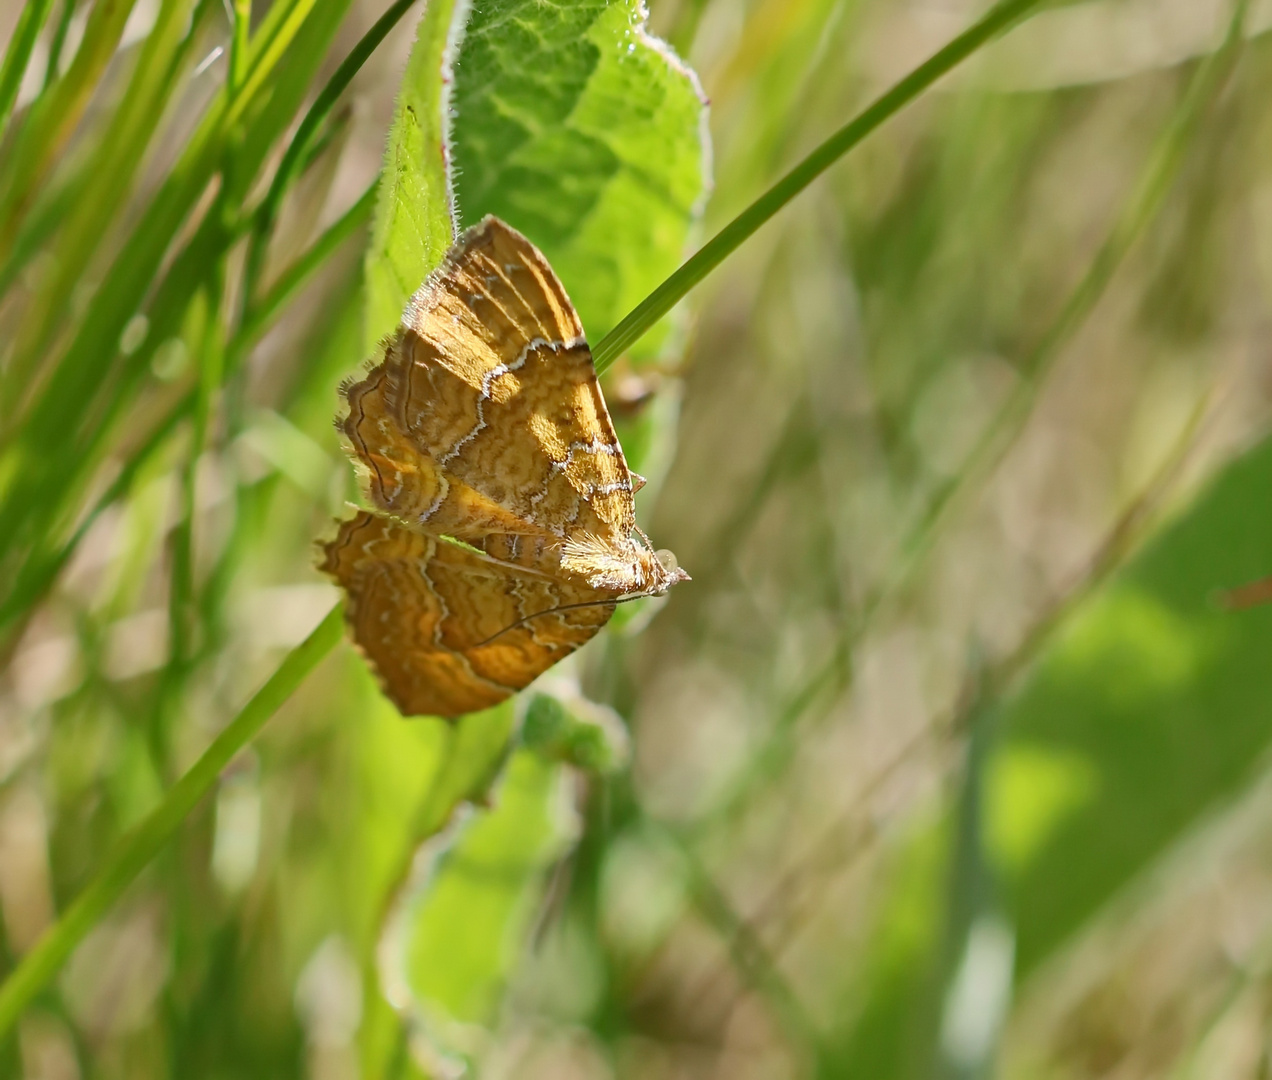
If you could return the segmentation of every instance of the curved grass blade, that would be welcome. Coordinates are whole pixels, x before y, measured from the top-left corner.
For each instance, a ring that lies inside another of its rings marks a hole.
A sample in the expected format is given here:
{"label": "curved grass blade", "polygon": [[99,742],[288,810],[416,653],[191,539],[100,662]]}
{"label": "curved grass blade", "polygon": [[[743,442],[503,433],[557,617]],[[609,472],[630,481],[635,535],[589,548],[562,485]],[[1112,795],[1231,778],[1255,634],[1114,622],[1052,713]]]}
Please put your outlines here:
{"label": "curved grass blade", "polygon": [[243,85],[249,53],[250,40],[251,0],[233,0],[232,9],[233,21],[231,37],[228,80],[231,93],[235,93]]}
{"label": "curved grass blade", "polygon": [[78,189],[76,201],[69,206],[52,254],[54,270],[27,304],[13,359],[5,374],[3,395],[12,409],[25,398],[58,327],[64,322],[66,307],[116,214],[132,189],[171,94],[174,82],[195,40],[191,14],[194,0],[164,0],[142,47],[127,88],[85,169],[92,180]]}
{"label": "curved grass blade", "polygon": [[396,0],[350,52],[320,92],[299,126],[280,162],[267,193],[254,214],[252,245],[247,264],[247,284],[244,289],[244,303],[250,304],[263,265],[265,250],[284,195],[304,167],[308,152],[335,104],[354,77],[389,32],[400,20],[416,0]]}
{"label": "curved grass blade", "polygon": [[281,275],[264,297],[252,306],[229,347],[231,371],[237,357],[256,341],[314,271],[351,235],[371,219],[379,186],[378,177],[357,201],[319,237],[317,241]]}
{"label": "curved grass blade", "polygon": [[[192,391],[176,402],[128,459],[117,477],[65,542],[51,555],[32,558],[16,576],[12,589],[0,601],[0,634],[44,597],[90,527],[103,510],[125,494],[138,470],[194,407],[195,395]],[[270,327],[288,302],[339,245],[368,220],[372,210],[376,188],[374,183],[356,204],[337,220],[279,279],[226,346],[225,374],[232,375],[251,348]],[[148,370],[157,346],[173,337],[200,279],[193,271],[224,246],[213,230],[201,231],[164,280],[155,307],[165,315],[157,320],[147,345],[139,352],[134,375]],[[105,410],[112,416],[118,413],[128,396],[124,393],[112,396]],[[103,438],[112,429],[103,427]]]}
{"label": "curved grass blade", "polygon": [[897,83],[826,140],[710,240],[617,325],[592,351],[598,373],[604,372],[732,252],[830,166],[957,65],[1040,6],[1044,0],[1002,0],[978,22]]}
{"label": "curved grass blade", "polygon": [[1021,380],[978,437],[949,481],[935,493],[904,541],[903,550],[888,581],[869,599],[862,621],[862,634],[883,608],[904,600],[946,525],[966,499],[978,492],[1010,451],[1023,430],[1056,362],[1103,298],[1118,269],[1161,212],[1188,159],[1188,153],[1207,114],[1229,82],[1241,50],[1247,0],[1239,0],[1223,44],[1202,61],[1165,128],[1153,146],[1145,168],[1090,265],[1036,345],[1022,359],[1019,368],[1027,377]]}
{"label": "curved grass blade", "polygon": [[78,0],[64,0],[57,22],[50,36],[41,92],[47,92],[60,74],[62,54],[69,32],[71,23],[78,7]]}
{"label": "curved grass blade", "polygon": [[183,822],[186,816],[211,789],[224,768],[253,738],[319,662],[341,639],[343,632],[343,610],[337,604],[305,640],[288,654],[276,671],[182,778],[173,785],[153,812],[115,848],[96,877],[23,959],[0,987],[0,1039],[7,1034],[32,998],[49,982],[78,943],[96,925]]}
{"label": "curved grass blade", "polygon": [[122,357],[117,347],[127,322],[140,309],[172,241],[223,162],[232,128],[246,114],[249,122],[236,151],[236,176],[253,176],[277,135],[287,124],[348,2],[335,0],[315,10],[313,0],[274,4],[253,41],[251,64],[244,89],[232,99],[224,91],[216,97],[131,236],[125,241],[56,367],[18,429],[8,433],[8,444],[0,455],[0,563],[16,551],[37,547],[52,521],[49,499],[70,488],[90,464],[82,450],[100,437],[100,410],[96,410],[102,387],[127,382],[127,364],[140,354]]}
{"label": "curved grass blade", "polygon": [[94,523],[105,509],[126,495],[140,471],[193,407],[195,397],[191,392],[169,411],[131,455],[115,478],[78,525],[72,535],[55,551],[32,560],[23,567],[10,592],[0,603],[0,634],[4,633],[14,620],[24,615],[46,595]]}
{"label": "curved grass blade", "polygon": [[11,152],[0,165],[0,254],[7,256],[20,222],[34,195],[77,125],[101,76],[116,50],[135,0],[117,0],[117,2],[95,4],[86,23],[84,37],[69,68],[31,108],[15,137]]}

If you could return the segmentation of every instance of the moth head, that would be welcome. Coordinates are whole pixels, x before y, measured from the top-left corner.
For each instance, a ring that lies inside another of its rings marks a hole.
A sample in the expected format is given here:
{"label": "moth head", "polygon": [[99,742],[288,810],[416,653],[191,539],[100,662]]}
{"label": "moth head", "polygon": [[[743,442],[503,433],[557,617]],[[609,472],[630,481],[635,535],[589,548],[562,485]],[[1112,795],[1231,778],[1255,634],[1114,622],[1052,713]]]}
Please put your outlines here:
{"label": "moth head", "polygon": [[681,581],[690,580],[689,575],[679,567],[673,553],[666,549],[654,550],[642,533],[641,537],[645,542],[644,546],[632,544],[633,570],[633,587],[629,590],[635,594],[661,596],[673,585]]}
{"label": "moth head", "polygon": [[652,585],[650,591],[657,595],[662,595],[669,588],[678,582],[691,580],[690,576],[678,565],[675,555],[668,549],[659,549],[653,552],[651,571]]}

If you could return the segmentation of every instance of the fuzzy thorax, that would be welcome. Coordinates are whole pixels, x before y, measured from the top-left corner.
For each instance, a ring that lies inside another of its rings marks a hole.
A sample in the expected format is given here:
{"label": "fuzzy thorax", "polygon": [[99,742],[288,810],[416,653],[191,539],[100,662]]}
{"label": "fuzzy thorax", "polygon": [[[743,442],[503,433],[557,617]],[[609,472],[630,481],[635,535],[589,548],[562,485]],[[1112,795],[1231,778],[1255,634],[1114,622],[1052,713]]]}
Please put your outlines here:
{"label": "fuzzy thorax", "polygon": [[561,564],[562,569],[585,578],[593,588],[622,595],[635,594],[660,595],[677,582],[689,579],[689,575],[677,566],[671,551],[655,551],[630,539],[620,546],[589,533],[583,533],[567,540],[563,546]]}

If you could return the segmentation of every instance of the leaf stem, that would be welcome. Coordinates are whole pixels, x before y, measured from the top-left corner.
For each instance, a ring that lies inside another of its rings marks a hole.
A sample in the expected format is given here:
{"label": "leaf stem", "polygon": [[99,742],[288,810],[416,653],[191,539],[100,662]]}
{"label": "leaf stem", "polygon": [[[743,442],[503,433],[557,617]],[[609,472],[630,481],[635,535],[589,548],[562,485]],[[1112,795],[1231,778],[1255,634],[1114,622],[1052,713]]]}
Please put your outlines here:
{"label": "leaf stem", "polygon": [[2,140],[17,99],[23,77],[40,32],[52,8],[52,0],[28,0],[22,12],[0,69],[0,140]]}
{"label": "leaf stem", "polygon": [[371,218],[380,183],[378,176],[358,200],[317,239],[311,247],[280,275],[270,290],[249,308],[228,350],[231,357],[231,367],[235,367],[242,354],[257,341],[299,289],[344,241]]}
{"label": "leaf stem", "polygon": [[4,633],[15,619],[28,613],[33,606],[43,598],[102,512],[128,492],[141,469],[193,407],[194,395],[193,391],[166,414],[129,457],[115,478],[79,523],[70,537],[50,556],[41,559],[31,558],[22,568],[9,595],[0,601],[0,634]]}
{"label": "leaf stem", "polygon": [[720,263],[824,171],[953,68],[1039,5],[1043,0],[1002,0],[982,19],[921,64],[831,136],[721,230],[631,312],[592,351],[597,374],[602,373]]}
{"label": "leaf stem", "polygon": [[50,38],[41,93],[47,92],[60,74],[62,53],[77,6],[76,0],[64,0],[58,19]]}
{"label": "leaf stem", "polygon": [[358,42],[325,85],[302,120],[277,169],[267,193],[254,213],[253,230],[247,265],[244,304],[251,304],[260,276],[266,247],[283,197],[304,165],[308,149],[315,139],[321,126],[346,88],[377,47],[416,0],[397,0]]}
{"label": "leaf stem", "polygon": [[231,94],[237,93],[243,84],[246,76],[250,44],[251,0],[234,0],[232,7],[233,20],[229,66],[229,85]]}
{"label": "leaf stem", "polygon": [[975,440],[956,472],[929,502],[908,535],[892,574],[867,604],[862,623],[872,622],[876,607],[903,599],[914,585],[921,568],[947,522],[966,499],[980,490],[1017,442],[1057,360],[1102,299],[1126,257],[1156,219],[1180,175],[1205,114],[1223,90],[1240,55],[1248,0],[1236,0],[1229,28],[1220,47],[1200,61],[1176,109],[1152,147],[1144,169],[1087,270],[1055,318],[1019,365],[1025,375]]}
{"label": "leaf stem", "polygon": [[343,622],[341,605],[335,606],[305,640],[288,654],[274,674],[212,743],[191,769],[169,789],[160,805],[115,848],[96,877],[23,959],[0,987],[0,1039],[6,1035],[34,996],[46,985],[79,942],[95,926],[174,833],[197,803],[208,793],[232,758],[259,733],[264,725],[314,667],[341,639]]}

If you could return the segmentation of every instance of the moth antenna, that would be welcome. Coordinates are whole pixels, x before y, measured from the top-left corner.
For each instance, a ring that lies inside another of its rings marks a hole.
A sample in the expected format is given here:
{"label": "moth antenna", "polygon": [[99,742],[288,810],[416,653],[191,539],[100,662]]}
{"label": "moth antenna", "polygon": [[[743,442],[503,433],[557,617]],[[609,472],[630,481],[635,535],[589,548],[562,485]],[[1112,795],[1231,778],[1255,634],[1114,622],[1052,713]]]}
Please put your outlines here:
{"label": "moth antenna", "polygon": [[655,550],[649,538],[639,525],[633,524],[634,531],[638,534],[640,538],[650,552],[654,552]]}

